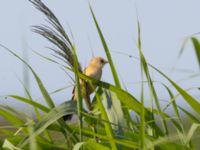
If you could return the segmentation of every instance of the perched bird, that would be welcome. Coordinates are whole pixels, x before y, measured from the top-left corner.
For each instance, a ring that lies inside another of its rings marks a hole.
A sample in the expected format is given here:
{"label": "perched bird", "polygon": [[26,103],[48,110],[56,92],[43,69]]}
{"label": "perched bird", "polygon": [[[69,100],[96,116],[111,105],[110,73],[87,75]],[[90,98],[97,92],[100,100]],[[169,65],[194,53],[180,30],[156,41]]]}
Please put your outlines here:
{"label": "perched bird", "polygon": [[[108,61],[107,61],[101,57],[94,57],[90,62],[88,66],[84,69],[83,74],[87,75],[88,76],[97,80],[100,80],[102,75],[102,70],[104,66],[104,65],[108,63]],[[96,86],[89,83],[85,81],[81,80],[80,79],[80,83],[81,95],[84,99],[87,107],[90,112],[92,109],[92,107],[90,99],[90,94],[92,94],[96,88]],[[76,87],[74,87],[73,91],[73,95],[71,100],[73,101],[77,101],[78,97],[76,90]],[[71,120],[72,116],[72,114],[70,114],[63,117],[64,120]]]}
{"label": "perched bird", "polygon": [[[62,60],[72,69],[74,69],[74,65],[77,60],[75,62],[74,49],[74,44],[71,42],[69,37],[65,30],[58,19],[50,9],[40,0],[29,0],[36,8],[46,16],[46,19],[49,25],[39,25],[33,26],[33,30],[34,32],[39,34],[45,38],[51,43],[55,46],[54,47],[49,49],[54,51],[55,55],[54,56]],[[91,61],[87,67],[83,70],[82,69],[80,64],[78,61],[78,71],[84,74],[97,80],[100,80],[102,73],[102,69],[107,62],[106,60],[100,57],[96,57],[91,60]],[[90,101],[90,94],[93,93],[96,87],[85,81],[81,80],[80,81],[81,95],[85,100],[87,108],[88,108],[91,112],[92,108]],[[77,93],[76,86],[73,91],[72,101],[76,102],[78,98]],[[67,118],[67,120],[71,119],[72,115],[68,115],[63,117],[66,121]]]}

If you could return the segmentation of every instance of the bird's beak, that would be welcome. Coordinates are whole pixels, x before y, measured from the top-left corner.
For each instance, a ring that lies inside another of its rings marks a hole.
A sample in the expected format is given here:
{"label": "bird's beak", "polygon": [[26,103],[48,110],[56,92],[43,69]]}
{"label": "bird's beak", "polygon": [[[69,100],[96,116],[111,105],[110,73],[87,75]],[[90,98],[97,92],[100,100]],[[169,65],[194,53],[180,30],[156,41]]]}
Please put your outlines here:
{"label": "bird's beak", "polygon": [[105,60],[105,64],[109,63],[109,61]]}

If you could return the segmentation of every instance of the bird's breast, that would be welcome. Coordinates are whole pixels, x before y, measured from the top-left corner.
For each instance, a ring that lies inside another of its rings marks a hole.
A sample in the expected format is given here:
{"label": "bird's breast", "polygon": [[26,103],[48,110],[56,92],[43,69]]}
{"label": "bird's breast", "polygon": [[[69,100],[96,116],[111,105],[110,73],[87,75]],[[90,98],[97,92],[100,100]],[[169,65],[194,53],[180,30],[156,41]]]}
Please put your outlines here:
{"label": "bird's breast", "polygon": [[86,67],[85,74],[86,75],[93,78],[97,80],[100,80],[102,75],[102,69],[98,67],[93,66],[89,66],[87,69]]}

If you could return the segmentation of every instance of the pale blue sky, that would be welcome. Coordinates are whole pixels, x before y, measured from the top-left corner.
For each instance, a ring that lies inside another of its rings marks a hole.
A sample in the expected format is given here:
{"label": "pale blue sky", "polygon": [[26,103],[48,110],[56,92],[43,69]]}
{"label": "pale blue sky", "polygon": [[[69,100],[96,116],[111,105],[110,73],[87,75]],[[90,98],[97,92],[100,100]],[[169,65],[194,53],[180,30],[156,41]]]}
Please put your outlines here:
{"label": "pale blue sky", "polygon": [[[140,81],[139,62],[128,57],[112,51],[117,51],[132,55],[137,56],[137,51],[135,41],[137,37],[136,8],[137,7],[141,25],[142,39],[142,44],[145,56],[150,63],[162,70],[176,81],[190,74],[186,73],[171,73],[170,70],[176,63],[178,68],[193,70],[198,73],[198,67],[191,43],[187,46],[183,56],[180,61],[175,62],[184,37],[200,31],[200,22],[198,18],[200,11],[200,1],[196,0],[161,0],[108,0],[91,0],[91,4],[101,27],[106,40],[110,49],[118,72],[129,90],[137,97],[139,94],[139,85],[130,83]],[[59,66],[46,61],[33,53],[32,49],[44,55],[52,57],[49,50],[44,47],[50,44],[41,37],[31,31],[31,25],[38,25],[45,22],[42,14],[36,10],[28,0],[3,0],[0,6],[0,16],[1,20],[0,29],[0,43],[8,47],[21,56],[24,48],[29,52],[29,62],[41,78],[48,90],[52,91],[69,84],[70,79],[66,75]],[[88,1],[80,0],[45,0],[44,2],[52,9],[60,20],[68,32],[70,26],[74,35],[74,39],[77,47],[78,55],[82,65],[85,67],[92,55],[92,48],[95,55],[106,56],[100,42],[96,29],[92,20],[88,5]],[[23,89],[17,77],[22,78],[22,63],[1,48],[0,51],[0,68],[1,72],[0,77],[0,95],[12,94],[23,95]],[[70,98],[71,89],[53,96],[58,103]],[[31,91],[34,98],[38,99],[42,98],[33,78],[31,76]],[[110,68],[106,65],[102,80],[113,83]],[[179,84],[185,88],[199,85],[199,79],[197,78],[192,81],[184,82]],[[155,73],[153,73],[154,80],[166,81]],[[165,99],[166,94],[162,92],[163,88],[158,88],[161,97]]]}

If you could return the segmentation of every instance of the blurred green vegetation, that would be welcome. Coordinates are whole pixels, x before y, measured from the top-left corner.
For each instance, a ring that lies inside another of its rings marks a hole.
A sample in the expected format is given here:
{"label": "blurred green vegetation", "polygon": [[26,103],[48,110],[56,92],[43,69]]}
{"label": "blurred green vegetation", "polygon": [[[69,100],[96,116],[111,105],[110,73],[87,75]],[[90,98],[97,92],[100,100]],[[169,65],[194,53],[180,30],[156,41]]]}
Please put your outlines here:
{"label": "blurred green vegetation", "polygon": [[[141,72],[137,73],[141,76],[141,94],[139,99],[122,87],[114,64],[109,49],[97,20],[91,6],[90,9],[95,25],[109,62],[115,85],[105,82],[96,80],[86,76],[80,71],[79,64],[77,57],[75,46],[70,40],[61,24],[51,10],[39,0],[31,0],[34,6],[46,16],[49,24],[44,26],[35,26],[34,31],[43,36],[57,47],[59,50],[54,50],[58,56],[65,58],[68,62],[67,66],[60,65],[57,61],[44,57],[47,61],[51,61],[58,64],[58,67],[62,67],[68,72],[73,72],[75,77],[75,84],[80,92],[79,79],[90,82],[98,87],[94,95],[93,104],[94,108],[92,112],[88,113],[82,106],[81,95],[79,91],[79,100],[77,104],[68,101],[56,106],[53,99],[38,75],[28,63],[13,51],[2,45],[0,46],[22,62],[30,70],[36,81],[42,95],[47,105],[36,102],[32,96],[30,91],[24,86],[27,97],[16,95],[8,95],[8,100],[13,99],[27,104],[33,107],[35,113],[35,117],[29,115],[25,112],[17,110],[9,106],[0,105],[0,115],[4,118],[5,124],[1,123],[0,130],[0,144],[3,149],[18,150],[22,149],[33,150],[56,149],[54,150],[67,149],[87,149],[92,150],[96,149],[107,150],[127,150],[131,149],[152,150],[154,149],[159,150],[191,150],[199,148],[199,128],[200,104],[198,100],[186,90],[182,88],[168,76],[147,61],[143,53],[139,19],[138,22],[138,41],[137,43]],[[157,90],[151,77],[150,70],[153,70],[168,81],[169,85],[159,82],[169,94],[167,104],[161,108],[161,101],[157,93]],[[200,45],[196,35],[192,35],[185,41],[180,52],[180,56],[183,52],[185,43],[190,40],[192,41],[199,65],[200,65]],[[64,122],[62,117],[70,113],[77,114],[78,120],[71,122]],[[184,107],[177,105],[176,100],[178,96],[182,96],[182,99],[189,105],[191,110],[186,110]],[[147,83],[148,89],[150,93],[150,97],[144,96],[144,83]],[[147,107],[144,105],[145,101],[151,99],[151,104]],[[170,107],[172,112],[168,113],[165,110]],[[172,91],[172,87],[179,93],[177,94]],[[55,91],[58,92],[62,90],[62,88]],[[191,111],[197,113],[194,116]]]}

